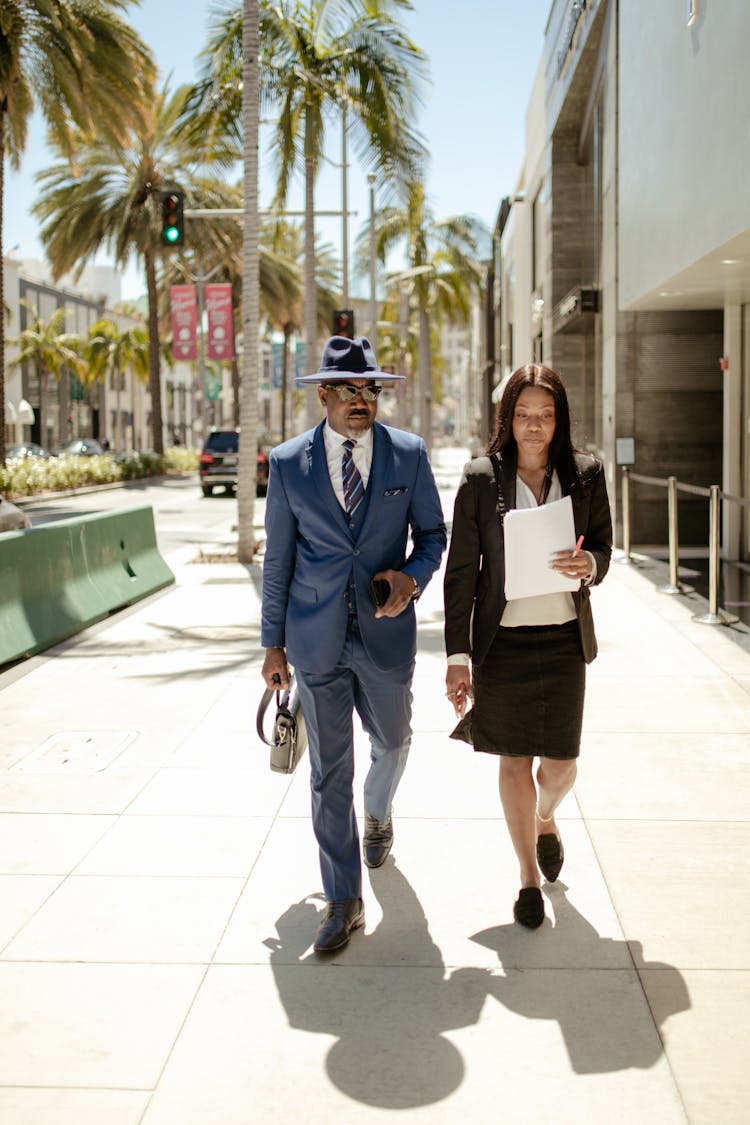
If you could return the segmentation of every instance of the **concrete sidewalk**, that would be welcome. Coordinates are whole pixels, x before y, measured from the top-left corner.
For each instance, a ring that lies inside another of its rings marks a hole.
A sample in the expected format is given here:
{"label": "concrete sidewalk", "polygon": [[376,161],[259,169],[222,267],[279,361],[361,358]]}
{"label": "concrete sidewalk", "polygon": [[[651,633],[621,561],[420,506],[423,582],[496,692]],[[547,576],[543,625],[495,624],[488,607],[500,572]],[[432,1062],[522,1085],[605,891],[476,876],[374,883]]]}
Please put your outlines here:
{"label": "concrete sidewalk", "polygon": [[[616,564],[593,598],[601,654],[590,669],[579,781],[560,812],[567,858],[560,881],[545,887],[548,920],[539,932],[524,931],[511,920],[518,871],[500,814],[495,761],[447,738],[453,714],[445,698],[440,579],[421,598],[413,750],[395,809],[396,843],[385,868],[365,874],[367,926],[339,956],[322,962],[310,950],[321,900],[316,851],[310,826],[307,758],[291,779],[272,773],[253,727],[260,693],[259,566],[190,564],[184,556],[170,558],[177,586],[0,677],[0,1117],[3,1125],[250,1125],[258,1123],[471,1122],[738,1125],[750,1117],[750,969],[748,856],[750,852],[750,657],[723,629],[695,624],[688,601],[659,594],[638,569]],[[449,514],[459,462],[440,450],[434,458]],[[358,742],[358,811],[367,749]]]}

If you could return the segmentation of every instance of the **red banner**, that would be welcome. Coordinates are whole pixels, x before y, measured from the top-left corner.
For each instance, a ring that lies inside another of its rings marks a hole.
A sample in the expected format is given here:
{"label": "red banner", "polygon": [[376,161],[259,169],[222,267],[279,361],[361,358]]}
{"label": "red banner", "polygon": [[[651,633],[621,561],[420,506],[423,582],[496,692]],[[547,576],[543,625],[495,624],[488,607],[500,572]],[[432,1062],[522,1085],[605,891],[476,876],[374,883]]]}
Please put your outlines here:
{"label": "red banner", "polygon": [[197,359],[197,341],[196,337],[197,309],[196,288],[192,285],[172,285],[170,289],[170,303],[173,345],[173,356],[176,361],[183,360],[188,361]]}
{"label": "red banner", "polygon": [[208,321],[207,358],[217,360],[226,360],[232,358],[234,351],[233,342],[232,289],[230,284],[210,284],[205,286],[205,299]]}

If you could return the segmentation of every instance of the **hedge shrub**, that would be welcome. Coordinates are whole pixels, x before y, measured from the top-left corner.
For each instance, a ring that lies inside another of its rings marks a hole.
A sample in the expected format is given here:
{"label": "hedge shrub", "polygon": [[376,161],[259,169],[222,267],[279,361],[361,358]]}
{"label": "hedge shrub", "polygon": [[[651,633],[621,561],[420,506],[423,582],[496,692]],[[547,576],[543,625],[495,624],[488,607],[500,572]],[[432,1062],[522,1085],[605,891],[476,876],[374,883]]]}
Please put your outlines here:
{"label": "hedge shrub", "polygon": [[0,494],[12,499],[49,491],[60,492],[90,485],[111,483],[175,473],[198,471],[199,451],[180,447],[168,449],[163,456],[152,453],[134,453],[119,455],[111,453],[95,456],[67,456],[45,460],[38,458],[9,459],[4,467],[0,466]]}

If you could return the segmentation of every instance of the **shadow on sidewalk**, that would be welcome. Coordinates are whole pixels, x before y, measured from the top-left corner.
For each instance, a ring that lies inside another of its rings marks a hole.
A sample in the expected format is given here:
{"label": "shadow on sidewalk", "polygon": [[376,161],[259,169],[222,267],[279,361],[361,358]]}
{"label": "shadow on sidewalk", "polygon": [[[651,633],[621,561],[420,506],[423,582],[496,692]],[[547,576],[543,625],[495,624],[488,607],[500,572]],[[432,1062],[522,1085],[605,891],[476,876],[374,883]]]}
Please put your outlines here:
{"label": "shadow on sidewalk", "polygon": [[[507,966],[504,976],[491,977],[490,992],[502,1005],[528,1019],[558,1021],[574,1072],[581,1074],[603,1073],[632,1068],[648,1068],[656,1064],[664,1051],[659,1027],[668,1016],[691,1008],[689,992],[681,974],[673,965],[643,960],[641,942],[604,939],[566,898],[564,884],[558,883],[546,890],[555,910],[555,926],[547,924],[534,934],[525,934],[514,924],[498,926],[473,934],[472,941],[497,952],[500,963]],[[519,968],[519,944],[539,940],[545,967],[530,971],[528,960]],[[659,974],[658,1007],[649,1001],[648,986],[641,974],[655,971]],[[559,967],[552,967],[551,949],[559,948]]]}
{"label": "shadow on sidewalk", "polygon": [[389,1109],[404,1109],[433,1104],[449,1096],[464,1080],[465,1066],[462,1054],[442,1033],[477,1023],[487,995],[492,993],[492,972],[470,968],[455,970],[446,978],[442,955],[430,936],[425,917],[415,891],[390,859],[382,870],[371,873],[372,886],[383,910],[383,919],[371,935],[354,937],[349,947],[339,956],[325,960],[312,954],[303,958],[320,915],[310,899],[291,906],[277,921],[279,938],[266,940],[278,990],[291,1027],[337,1037],[326,1058],[327,1076],[340,1090],[359,1103]]}

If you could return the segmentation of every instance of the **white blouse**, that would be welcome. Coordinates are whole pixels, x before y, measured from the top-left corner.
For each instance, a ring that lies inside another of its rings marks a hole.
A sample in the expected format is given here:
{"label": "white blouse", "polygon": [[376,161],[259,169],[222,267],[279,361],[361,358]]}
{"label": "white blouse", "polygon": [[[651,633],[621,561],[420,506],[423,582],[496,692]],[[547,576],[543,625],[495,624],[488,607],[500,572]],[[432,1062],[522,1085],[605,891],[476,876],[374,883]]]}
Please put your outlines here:
{"label": "white blouse", "polygon": [[[560,624],[576,619],[576,613],[572,595],[568,592],[558,592],[507,601],[500,623],[504,627],[530,626]],[[538,506],[533,493],[518,475],[516,481],[516,507],[521,510]],[[553,472],[547,501],[552,502],[562,498],[562,490],[557,473]]]}

